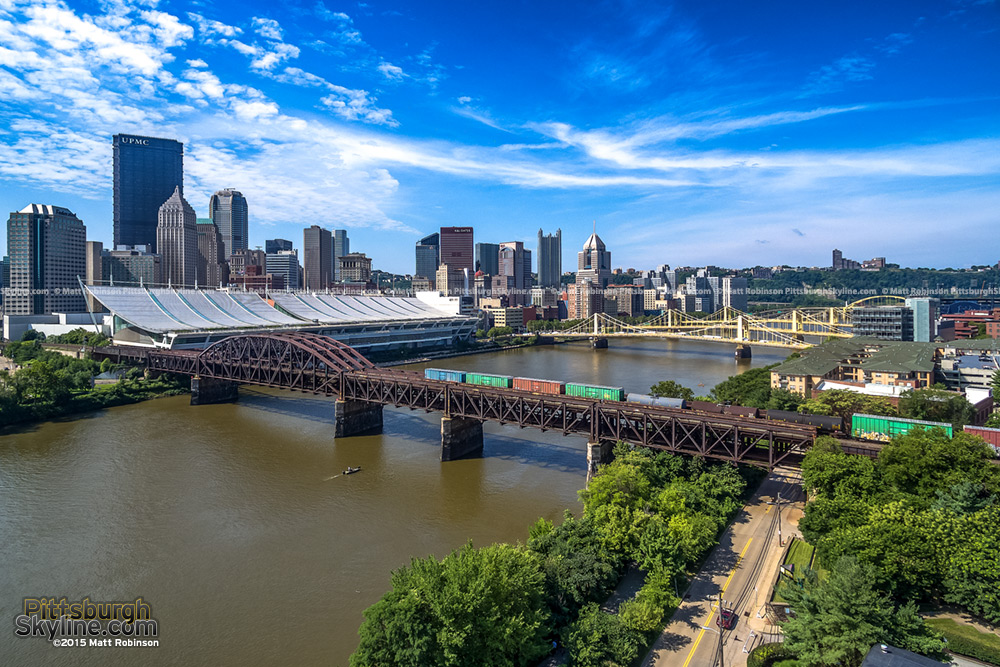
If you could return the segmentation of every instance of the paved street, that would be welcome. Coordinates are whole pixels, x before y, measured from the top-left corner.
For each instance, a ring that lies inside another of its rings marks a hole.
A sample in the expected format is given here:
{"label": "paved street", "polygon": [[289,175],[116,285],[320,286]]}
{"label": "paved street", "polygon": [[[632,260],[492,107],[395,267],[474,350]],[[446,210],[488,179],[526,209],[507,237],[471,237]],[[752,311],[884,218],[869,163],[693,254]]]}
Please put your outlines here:
{"label": "paved street", "polygon": [[742,649],[751,631],[760,634],[768,629],[764,619],[756,617],[768,596],[768,588],[781,557],[773,502],[779,493],[782,499],[781,536],[786,541],[795,533],[804,498],[800,487],[801,477],[799,470],[780,469],[770,475],[724,534],[690,587],[684,600],[643,662],[644,667],[713,667],[716,663],[719,636],[718,603],[720,591],[727,607],[735,606],[740,618],[733,630],[724,632],[723,663],[726,667],[746,665],[746,656]]}

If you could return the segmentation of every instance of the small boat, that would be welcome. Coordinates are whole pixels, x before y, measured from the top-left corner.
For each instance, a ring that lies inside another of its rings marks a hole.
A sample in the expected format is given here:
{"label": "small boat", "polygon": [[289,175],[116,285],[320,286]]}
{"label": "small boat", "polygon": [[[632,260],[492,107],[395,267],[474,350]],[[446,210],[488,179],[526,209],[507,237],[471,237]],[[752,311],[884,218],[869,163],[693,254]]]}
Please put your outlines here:
{"label": "small boat", "polygon": [[343,471],[343,475],[349,475],[360,471],[362,467],[350,467],[350,466],[345,470]]}

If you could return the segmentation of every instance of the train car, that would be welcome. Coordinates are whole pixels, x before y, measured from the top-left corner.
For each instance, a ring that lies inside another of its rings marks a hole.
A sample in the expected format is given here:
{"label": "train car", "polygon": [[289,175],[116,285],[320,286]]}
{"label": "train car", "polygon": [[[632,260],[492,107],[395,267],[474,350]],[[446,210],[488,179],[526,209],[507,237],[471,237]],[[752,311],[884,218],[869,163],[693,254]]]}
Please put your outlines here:
{"label": "train car", "polygon": [[642,394],[628,393],[626,400],[632,402],[645,405],[682,409],[686,409],[686,400],[679,398],[658,397]]}
{"label": "train car", "polygon": [[534,393],[539,393],[557,395],[563,394],[565,390],[565,383],[556,381],[530,378],[516,377],[513,380],[513,388]]}
{"label": "train car", "polygon": [[776,410],[767,410],[762,412],[766,419],[807,425],[815,427],[823,432],[828,432],[841,431],[843,427],[843,421],[841,417],[803,414],[788,411]]}
{"label": "train car", "polygon": [[512,388],[513,376],[497,375],[482,373],[467,372],[466,375],[465,383],[469,384],[501,388]]}
{"label": "train car", "polygon": [[894,437],[904,434],[916,428],[942,428],[949,437],[953,437],[953,429],[952,424],[909,419],[861,414],[854,414],[852,420],[852,436],[859,439],[883,442],[888,442]]}
{"label": "train car", "polygon": [[624,388],[618,387],[611,387],[573,383],[565,383],[565,394],[571,396],[614,401],[623,401],[625,396]]}
{"label": "train car", "polygon": [[977,426],[966,425],[963,430],[967,433],[981,437],[988,444],[992,447],[997,456],[1000,456],[1000,429]]}
{"label": "train car", "polygon": [[723,406],[710,402],[693,400],[686,402],[688,409],[704,412],[719,414],[723,414]]}
{"label": "train car", "polygon": [[425,378],[430,380],[445,381],[463,383],[466,381],[466,373],[463,371],[449,370],[445,369],[427,368],[424,372]]}
{"label": "train car", "polygon": [[729,415],[758,418],[760,411],[758,408],[752,407],[736,406],[731,405],[727,406],[723,406],[723,413]]}

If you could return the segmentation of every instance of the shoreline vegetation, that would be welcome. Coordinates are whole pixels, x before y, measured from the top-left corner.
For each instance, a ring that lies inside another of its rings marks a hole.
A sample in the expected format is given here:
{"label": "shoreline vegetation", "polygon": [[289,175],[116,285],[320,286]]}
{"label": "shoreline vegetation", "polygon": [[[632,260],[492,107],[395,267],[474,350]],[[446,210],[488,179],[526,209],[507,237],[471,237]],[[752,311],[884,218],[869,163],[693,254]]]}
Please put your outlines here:
{"label": "shoreline vegetation", "polygon": [[[579,491],[584,511],[579,519],[568,509],[559,525],[541,518],[529,529],[526,543],[460,547],[443,559],[417,558],[391,574],[392,589],[365,611],[358,650],[350,658],[351,667],[388,664],[427,667],[451,665],[534,665],[551,654],[566,658],[571,666],[629,665],[645,653],[659,635],[664,623],[680,602],[679,591],[685,588],[746,498],[764,477],[763,471],[749,466],[736,467],[618,444],[613,461],[601,467],[587,489]],[[607,601],[631,567],[645,574],[639,591],[616,608],[607,608]]]}

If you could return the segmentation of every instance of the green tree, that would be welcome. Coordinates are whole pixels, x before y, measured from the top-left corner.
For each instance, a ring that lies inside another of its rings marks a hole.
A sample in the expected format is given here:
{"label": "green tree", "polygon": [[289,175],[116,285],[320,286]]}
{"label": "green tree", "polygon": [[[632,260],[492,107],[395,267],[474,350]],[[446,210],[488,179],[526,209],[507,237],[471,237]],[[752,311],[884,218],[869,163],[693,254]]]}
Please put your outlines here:
{"label": "green tree", "polygon": [[[984,426],[988,428],[1000,428],[1000,412],[991,414],[985,423]],[[999,397],[1000,397],[1000,394],[995,394]],[[996,389],[993,390],[996,391]]]}
{"label": "green tree", "polygon": [[845,429],[849,429],[852,416],[856,413],[891,416],[897,414],[896,409],[885,399],[866,395],[846,390],[835,389],[822,392],[817,396],[802,403],[798,409],[799,413],[841,417],[845,423]]}
{"label": "green tree", "polygon": [[975,409],[963,396],[946,390],[937,385],[935,387],[903,391],[899,400],[899,412],[904,418],[951,423],[956,429],[973,422],[975,415]]}
{"label": "green tree", "polygon": [[377,603],[365,611],[365,619],[359,631],[360,645],[349,661],[352,667],[392,665],[419,667],[477,665],[499,666],[533,664],[551,648],[546,640],[548,614],[544,607],[544,579],[538,555],[526,549],[504,544],[475,549],[469,544],[440,561],[434,558],[418,559],[391,574],[392,589]]}
{"label": "green tree", "polygon": [[997,493],[1000,489],[1000,468],[990,464],[995,455],[992,449],[979,438],[960,431],[950,438],[941,428],[927,430],[916,429],[895,438],[879,452],[878,467],[883,481],[900,492],[915,498],[922,506],[928,506],[936,499],[938,491],[945,491],[964,481],[982,484],[987,493]]}
{"label": "green tree", "polygon": [[673,592],[672,578],[675,573],[657,569],[648,572],[643,586],[634,598],[623,603],[618,612],[622,623],[626,628],[643,633],[660,631],[663,627],[663,620],[667,612],[677,606],[680,601]]}
{"label": "green tree", "polygon": [[643,645],[643,637],[641,633],[626,627],[619,616],[603,612],[597,604],[591,603],[583,609],[578,620],[567,630],[564,642],[570,652],[571,664],[575,667],[628,667],[636,660]]}
{"label": "green tree", "polygon": [[943,652],[945,644],[924,626],[912,607],[897,609],[885,593],[877,590],[872,568],[859,564],[853,557],[844,557],[835,562],[828,579],[822,582],[810,571],[801,585],[786,584],[781,593],[795,612],[783,625],[786,646],[804,667],[858,667],[872,645],[882,642],[935,655]]}
{"label": "green tree", "polygon": [[1000,368],[994,372],[991,381],[991,383],[994,395],[1000,397]]}
{"label": "green tree", "polygon": [[769,410],[780,410],[796,412],[805,399],[798,394],[784,389],[772,389],[766,407]]}
{"label": "green tree", "polygon": [[688,400],[693,400],[694,396],[694,392],[690,389],[672,380],[665,380],[657,383],[650,388],[650,395],[655,397],[672,398],[678,398]]}
{"label": "green tree", "polygon": [[771,390],[770,383],[770,370],[778,364],[773,364],[768,366],[750,369],[740,374],[731,377],[715,386],[710,392],[713,399],[717,402],[750,407],[765,408],[770,397]]}
{"label": "green tree", "polygon": [[974,614],[994,624],[1000,624],[1000,560],[997,556],[1000,552],[1000,508],[994,506],[961,517],[955,522],[953,543],[947,553],[944,576],[945,600],[961,605]]}

